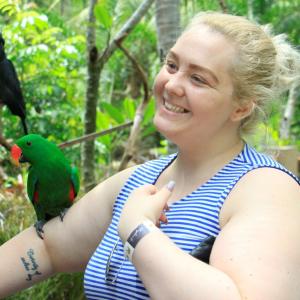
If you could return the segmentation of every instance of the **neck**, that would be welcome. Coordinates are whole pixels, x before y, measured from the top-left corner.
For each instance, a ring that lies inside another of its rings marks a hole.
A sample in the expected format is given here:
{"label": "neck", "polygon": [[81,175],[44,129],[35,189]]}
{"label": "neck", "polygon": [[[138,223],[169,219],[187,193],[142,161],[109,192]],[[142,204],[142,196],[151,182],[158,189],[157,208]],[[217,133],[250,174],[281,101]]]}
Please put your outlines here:
{"label": "neck", "polygon": [[220,161],[225,161],[229,159],[231,160],[239,154],[242,149],[244,144],[242,138],[236,137],[232,139],[227,139],[213,140],[210,142],[200,143],[196,146],[194,145],[190,146],[186,145],[182,147],[178,147],[178,157],[177,162],[183,166],[189,166],[193,168],[209,165],[215,162]]}
{"label": "neck", "polygon": [[235,139],[220,140],[218,144],[208,143],[204,143],[195,147],[178,147],[178,156],[170,166],[164,170],[157,180],[156,185],[160,189],[171,180],[175,181],[176,185],[171,197],[168,202],[170,204],[191,193],[204,184],[234,159],[242,150],[244,146],[243,140],[241,138],[235,137]]}
{"label": "neck", "polygon": [[178,184],[188,186],[186,185],[194,184],[199,186],[205,183],[230,162],[242,151],[244,144],[242,138],[237,138],[233,140],[221,140],[216,144],[213,143],[209,144],[208,143],[200,145],[196,148],[180,147],[178,149],[178,157],[166,171],[169,178],[173,180]]}

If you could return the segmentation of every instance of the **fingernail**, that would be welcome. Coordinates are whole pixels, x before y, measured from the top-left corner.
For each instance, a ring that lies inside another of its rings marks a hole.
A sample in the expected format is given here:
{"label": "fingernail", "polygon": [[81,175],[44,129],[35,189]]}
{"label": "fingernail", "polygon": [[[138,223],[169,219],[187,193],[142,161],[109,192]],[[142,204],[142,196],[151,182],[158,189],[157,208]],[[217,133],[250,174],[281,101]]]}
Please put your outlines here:
{"label": "fingernail", "polygon": [[173,190],[175,186],[175,182],[174,181],[170,181],[167,185],[166,188],[170,190],[170,191],[174,191]]}
{"label": "fingernail", "polygon": [[165,223],[164,221],[165,225],[168,225],[168,219],[166,219]]}

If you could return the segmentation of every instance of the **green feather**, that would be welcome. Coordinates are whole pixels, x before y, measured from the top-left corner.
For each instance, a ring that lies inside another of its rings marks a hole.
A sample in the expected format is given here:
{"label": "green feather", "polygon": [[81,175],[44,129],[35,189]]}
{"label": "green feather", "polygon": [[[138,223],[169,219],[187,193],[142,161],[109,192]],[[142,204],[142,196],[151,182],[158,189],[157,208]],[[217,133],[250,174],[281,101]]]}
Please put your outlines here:
{"label": "green feather", "polygon": [[17,145],[21,150],[27,162],[31,164],[31,168],[29,171],[27,183],[27,190],[28,196],[34,207],[38,220],[47,220],[58,215],[63,209],[68,208],[73,204],[73,201],[69,199],[70,194],[70,190],[74,187],[75,198],[79,192],[80,184],[78,171],[75,165],[70,161],[66,159],[60,149],[53,143],[38,135],[31,134],[24,137],[17,141]]}

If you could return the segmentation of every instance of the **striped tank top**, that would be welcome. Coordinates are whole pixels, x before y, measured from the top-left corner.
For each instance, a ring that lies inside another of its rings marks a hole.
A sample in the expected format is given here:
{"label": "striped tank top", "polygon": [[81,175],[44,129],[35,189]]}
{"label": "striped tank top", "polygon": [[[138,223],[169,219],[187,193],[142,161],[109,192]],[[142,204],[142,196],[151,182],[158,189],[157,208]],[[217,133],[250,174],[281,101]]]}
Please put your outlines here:
{"label": "striped tank top", "polygon": [[[241,177],[251,170],[262,167],[269,167],[281,170],[289,174],[300,184],[297,178],[289,171],[272,159],[260,153],[246,143],[244,148],[238,156],[203,185],[189,195],[170,205],[170,212],[166,212],[169,224],[167,225],[162,224],[160,229],[180,248],[188,253],[199,244],[202,240],[211,235],[216,237],[220,231],[219,222],[219,213],[224,201],[231,190]],[[176,158],[177,153],[164,158],[147,162],[136,169],[129,178],[122,189],[115,202],[112,221],[103,239],[90,260],[85,271],[84,286],[87,299],[111,299],[115,300],[144,299],[150,299],[148,294],[143,285],[132,264],[124,258],[122,241],[118,240],[117,225],[124,204],[130,193],[138,187],[147,184],[154,184],[160,175]],[[111,252],[115,248],[111,258],[108,275],[108,283],[104,281],[107,262]],[[109,283],[115,279],[115,283]]]}

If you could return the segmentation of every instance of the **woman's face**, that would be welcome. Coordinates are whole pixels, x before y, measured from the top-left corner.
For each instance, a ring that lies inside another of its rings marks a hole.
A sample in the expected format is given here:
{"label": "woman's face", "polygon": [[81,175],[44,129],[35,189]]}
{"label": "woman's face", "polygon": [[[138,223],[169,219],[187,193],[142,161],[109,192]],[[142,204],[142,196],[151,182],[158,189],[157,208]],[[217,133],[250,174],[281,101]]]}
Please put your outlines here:
{"label": "woman's face", "polygon": [[178,144],[181,140],[186,141],[187,135],[191,139],[218,137],[224,136],[229,130],[237,130],[238,125],[234,121],[234,116],[237,109],[233,102],[232,96],[233,92],[233,84],[229,75],[230,60],[235,50],[235,46],[227,38],[220,34],[212,31],[206,26],[201,25],[190,30],[182,36],[168,53],[165,65],[162,68],[156,78],[154,86],[156,113],[154,119],[154,126],[169,139]]}

